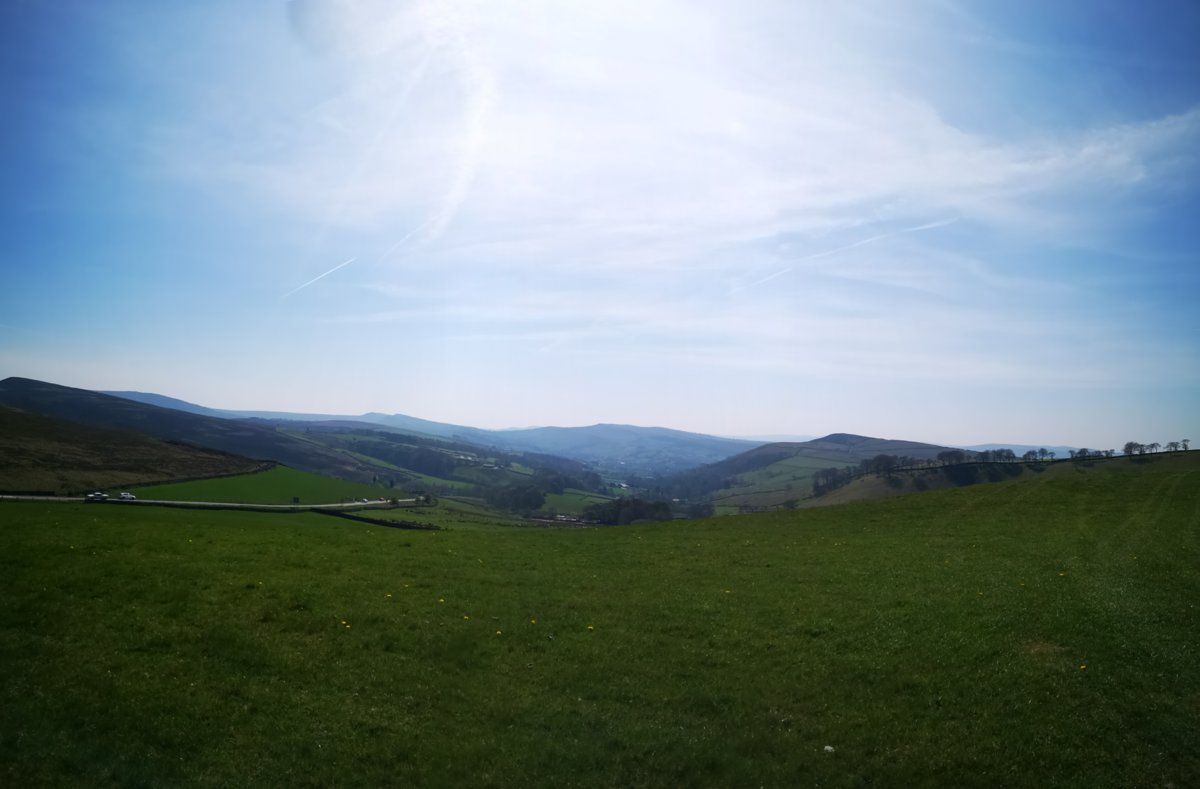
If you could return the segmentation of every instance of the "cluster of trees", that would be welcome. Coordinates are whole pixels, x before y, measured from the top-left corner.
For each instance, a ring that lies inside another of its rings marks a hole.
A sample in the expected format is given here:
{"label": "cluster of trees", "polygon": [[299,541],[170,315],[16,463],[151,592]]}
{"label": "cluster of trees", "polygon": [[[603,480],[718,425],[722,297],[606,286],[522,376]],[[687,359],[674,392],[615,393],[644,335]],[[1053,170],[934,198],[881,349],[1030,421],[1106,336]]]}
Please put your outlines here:
{"label": "cluster of trees", "polygon": [[1016,462],[1018,458],[1013,450],[1009,449],[995,449],[993,450],[984,450],[976,452],[972,459],[976,462]]}
{"label": "cluster of trees", "polygon": [[635,498],[621,498],[588,506],[583,511],[583,520],[610,525],[623,525],[644,520],[664,521],[672,519],[673,515],[669,504],[661,501],[648,501]]}
{"label": "cluster of trees", "polygon": [[813,475],[812,482],[814,495],[822,495],[846,484],[855,479],[871,474],[887,474],[898,468],[916,465],[921,461],[910,457],[894,455],[880,454],[872,458],[863,460],[856,466],[832,467],[819,470]]}
{"label": "cluster of trees", "polygon": [[1131,441],[1126,443],[1123,448],[1124,454],[1128,456],[1149,454],[1156,453],[1165,448],[1168,452],[1183,451],[1189,451],[1190,439],[1183,439],[1179,441],[1173,441],[1167,442],[1165,446],[1157,442],[1147,444]]}
{"label": "cluster of trees", "polygon": [[1084,460],[1089,458],[1112,457],[1115,455],[1115,450],[1111,449],[1103,450],[1091,450],[1087,448],[1081,448],[1077,450],[1068,450],[1071,459],[1078,460]]}
{"label": "cluster of trees", "polygon": [[540,486],[533,482],[523,482],[483,489],[483,497],[488,504],[497,508],[515,512],[525,512],[541,510],[545,502],[545,492]]}

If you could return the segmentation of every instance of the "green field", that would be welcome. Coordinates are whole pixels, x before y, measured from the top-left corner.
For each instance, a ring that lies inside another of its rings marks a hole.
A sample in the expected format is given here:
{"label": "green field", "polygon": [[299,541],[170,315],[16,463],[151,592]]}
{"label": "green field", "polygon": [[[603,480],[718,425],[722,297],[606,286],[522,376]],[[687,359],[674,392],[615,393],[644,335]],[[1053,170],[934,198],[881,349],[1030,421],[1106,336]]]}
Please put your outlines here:
{"label": "green field", "polygon": [[408,495],[385,488],[322,476],[278,465],[271,470],[260,473],[182,483],[148,486],[133,489],[139,498],[180,501],[226,502],[261,504],[288,504],[297,496],[302,504],[336,503],[348,499],[391,497]]}
{"label": "green field", "polygon": [[777,507],[790,500],[799,500],[812,494],[812,475],[822,468],[846,466],[846,460],[826,457],[798,456],[779,461],[763,468],[740,474],[736,477],[736,485],[713,492],[712,499],[719,514],[734,514],[740,506],[761,507]]}
{"label": "green field", "polygon": [[547,493],[543,509],[565,514],[580,514],[587,506],[611,501],[612,497],[576,489],[568,488],[562,494]]}
{"label": "green field", "polygon": [[586,529],[480,528],[410,533],[318,516],[39,504],[0,504],[0,778],[5,785],[760,785],[1194,786],[1200,783],[1200,457],[1193,453],[838,507],[657,525]]}

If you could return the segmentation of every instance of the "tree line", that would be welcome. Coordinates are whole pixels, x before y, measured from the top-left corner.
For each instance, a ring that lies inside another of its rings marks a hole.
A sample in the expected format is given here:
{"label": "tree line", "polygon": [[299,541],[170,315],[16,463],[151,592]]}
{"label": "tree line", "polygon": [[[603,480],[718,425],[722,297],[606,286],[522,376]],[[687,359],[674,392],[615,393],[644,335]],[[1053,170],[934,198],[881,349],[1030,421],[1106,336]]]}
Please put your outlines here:
{"label": "tree line", "polygon": [[1156,453],[1163,449],[1169,452],[1184,451],[1189,451],[1190,439],[1180,439],[1182,440],[1166,442],[1165,446],[1157,442],[1145,444],[1134,441],[1126,442],[1123,448],[1124,454],[1128,456],[1151,454]]}

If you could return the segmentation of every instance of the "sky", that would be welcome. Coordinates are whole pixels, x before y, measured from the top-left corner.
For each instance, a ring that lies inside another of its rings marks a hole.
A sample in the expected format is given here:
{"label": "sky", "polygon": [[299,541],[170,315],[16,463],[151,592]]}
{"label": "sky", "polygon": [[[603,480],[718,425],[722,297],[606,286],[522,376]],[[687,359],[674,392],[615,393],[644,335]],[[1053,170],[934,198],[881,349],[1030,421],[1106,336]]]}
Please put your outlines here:
{"label": "sky", "polygon": [[177,3],[14,0],[0,5],[1,132],[0,377],[17,375],[85,388],[154,391],[215,407],[337,413],[380,411],[490,428],[618,422],[732,435],[853,433],[955,444],[1011,442],[1099,447],[1200,437],[1200,5],[1179,2],[782,2],[675,0],[408,2],[345,0]]}

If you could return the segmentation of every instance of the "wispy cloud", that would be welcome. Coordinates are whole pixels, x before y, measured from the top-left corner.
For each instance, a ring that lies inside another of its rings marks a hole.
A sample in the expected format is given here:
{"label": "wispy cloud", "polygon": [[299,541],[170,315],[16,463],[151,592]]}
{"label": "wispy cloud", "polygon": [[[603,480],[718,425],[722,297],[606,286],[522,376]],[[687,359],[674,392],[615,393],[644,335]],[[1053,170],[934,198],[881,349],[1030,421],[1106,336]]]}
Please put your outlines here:
{"label": "wispy cloud", "polygon": [[[1155,102],[1095,101],[1092,113],[1069,114],[1053,105],[1054,76],[1027,69],[982,86],[975,77],[998,66],[971,49],[977,41],[1036,65],[1066,51],[1045,37],[1029,44],[955,3],[838,4],[621,0],[600,4],[466,0],[298,0],[289,67],[303,78],[223,83],[218,102],[206,93],[193,114],[151,130],[152,156],[168,178],[208,188],[249,215],[278,218],[277,230],[320,228],[319,242],[289,264],[317,269],[350,253],[367,262],[353,269],[364,287],[354,312],[327,301],[305,315],[320,331],[348,339],[394,333],[483,367],[532,358],[564,368],[591,359],[598,379],[619,380],[622,359],[646,360],[670,374],[681,365],[773,375],[778,392],[801,370],[833,379],[909,379],[982,384],[1121,380],[1121,351],[1160,377],[1188,362],[1189,323],[1164,339],[1146,327],[1191,260],[1145,224],[1196,184],[1200,115],[1189,91]],[[1149,271],[1141,298],[1123,298],[1133,270]],[[1083,103],[1099,90],[1089,81],[1061,87]],[[284,299],[348,263],[291,290]]]}

